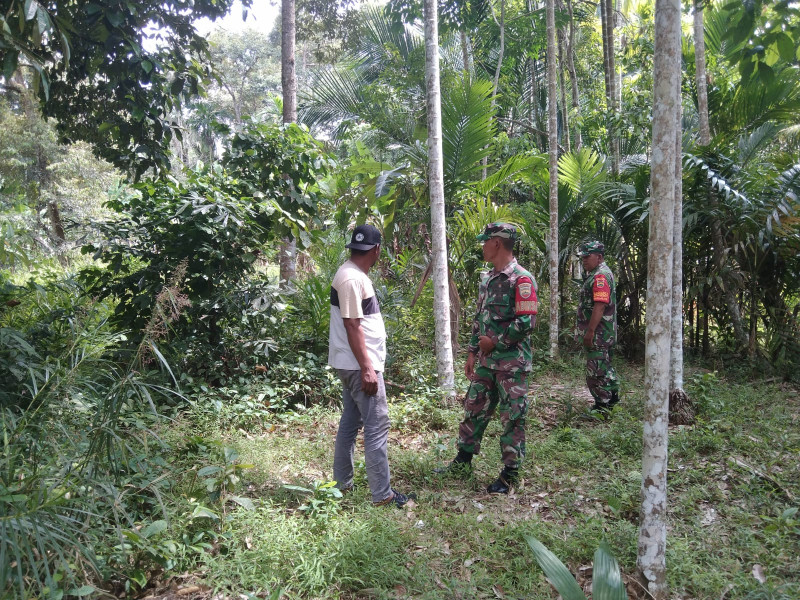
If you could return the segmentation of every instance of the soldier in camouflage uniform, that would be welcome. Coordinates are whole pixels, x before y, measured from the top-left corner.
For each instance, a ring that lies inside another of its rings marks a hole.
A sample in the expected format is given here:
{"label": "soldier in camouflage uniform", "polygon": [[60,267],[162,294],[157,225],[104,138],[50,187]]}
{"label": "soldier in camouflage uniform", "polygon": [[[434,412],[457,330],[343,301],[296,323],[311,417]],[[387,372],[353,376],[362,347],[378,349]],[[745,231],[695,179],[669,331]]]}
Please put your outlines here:
{"label": "soldier in camouflage uniform", "polygon": [[616,288],[613,274],[604,261],[604,245],[597,241],[591,241],[580,245],[577,253],[581,260],[585,275],[581,288],[577,314],[577,337],[581,337],[586,353],[587,375],[586,379],[588,388],[594,399],[594,404],[591,410],[605,417],[619,400],[619,381],[611,362],[612,352],[617,336],[616,305]]}
{"label": "soldier in camouflage uniform", "polygon": [[496,409],[499,408],[503,431],[500,440],[503,468],[499,478],[487,488],[490,493],[508,493],[510,486],[517,480],[518,469],[525,454],[525,421],[528,404],[527,394],[528,386],[527,379],[532,360],[530,335],[538,310],[537,287],[534,277],[517,263],[513,255],[514,242],[517,238],[516,226],[505,223],[491,223],[477,239],[483,242],[483,259],[493,264],[493,269],[483,274],[480,284],[477,311],[473,324],[465,373],[471,384],[465,404],[465,417],[459,428],[458,454],[449,466],[436,472],[469,472],[473,455],[479,452],[483,434]]}

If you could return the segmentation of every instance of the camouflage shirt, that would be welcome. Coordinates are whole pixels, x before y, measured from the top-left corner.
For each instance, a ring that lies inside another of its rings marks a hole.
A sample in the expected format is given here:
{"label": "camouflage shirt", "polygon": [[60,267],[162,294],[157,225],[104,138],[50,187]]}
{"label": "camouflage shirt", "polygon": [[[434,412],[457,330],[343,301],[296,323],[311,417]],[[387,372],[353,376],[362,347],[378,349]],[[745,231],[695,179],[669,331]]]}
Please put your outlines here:
{"label": "camouflage shirt", "polygon": [[[480,365],[493,370],[513,372],[526,372],[531,370],[532,355],[531,350],[530,335],[538,310],[537,286],[533,276],[513,259],[501,272],[492,269],[481,276],[478,299],[478,309],[473,323],[472,334],[469,344],[469,351],[478,354]],[[486,335],[495,342],[495,349],[486,357],[479,350],[478,340],[481,335]]]}
{"label": "camouflage shirt", "polygon": [[595,301],[605,302],[606,306],[601,320],[596,329],[594,341],[594,347],[612,347],[616,343],[617,333],[616,306],[616,287],[613,274],[605,262],[601,262],[594,270],[585,276],[581,288],[577,314],[577,330],[580,337],[584,334],[588,327],[592,314]]}

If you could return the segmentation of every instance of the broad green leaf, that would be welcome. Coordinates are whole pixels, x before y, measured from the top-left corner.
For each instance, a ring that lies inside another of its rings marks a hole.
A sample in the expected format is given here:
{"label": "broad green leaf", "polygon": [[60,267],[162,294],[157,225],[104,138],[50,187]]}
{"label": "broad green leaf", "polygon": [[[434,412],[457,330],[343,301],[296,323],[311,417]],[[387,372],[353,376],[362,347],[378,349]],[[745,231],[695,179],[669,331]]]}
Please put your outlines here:
{"label": "broad green leaf", "polygon": [[44,8],[41,7],[36,11],[37,23],[40,33],[44,34],[50,31],[53,27],[50,17],[48,13]]}
{"label": "broad green leaf", "polygon": [[134,542],[139,542],[143,539],[140,535],[133,531],[129,530],[124,530],[122,533],[124,536]]}
{"label": "broad green leaf", "polygon": [[231,463],[235,462],[238,458],[238,451],[235,449],[227,446],[223,448],[225,463]]}
{"label": "broad green leaf", "polygon": [[37,10],[40,8],[38,2],[34,0],[25,0],[25,8],[24,6],[25,19],[28,21],[32,20],[36,15]]}
{"label": "broad green leaf", "polygon": [[235,496],[231,495],[229,499],[238,504],[244,508],[248,510],[255,510],[255,507],[251,499],[244,497]]}
{"label": "broad green leaf", "polygon": [[6,79],[9,80],[17,69],[18,63],[18,59],[19,53],[12,50],[8,50],[5,54],[3,62],[3,74]]}
{"label": "broad green leaf", "polygon": [[81,587],[69,590],[68,594],[72,596],[76,596],[80,597],[87,596],[95,592],[97,589],[90,585],[85,585]]}
{"label": "broad green leaf", "polygon": [[795,46],[794,42],[790,36],[783,32],[780,32],[777,36],[776,42],[780,56],[784,61],[790,62],[794,60],[795,52]]}
{"label": "broad green leaf", "polygon": [[223,469],[218,466],[207,466],[198,470],[198,476],[204,476],[214,474],[219,472]]}
{"label": "broad green leaf", "polygon": [[779,50],[777,42],[766,48],[764,57],[764,61],[768,66],[772,66],[780,60],[781,56]]}
{"label": "broad green leaf", "polygon": [[534,556],[550,582],[556,590],[563,598],[563,600],[586,600],[586,597],[572,574],[561,561],[540,542],[533,536],[525,535],[524,537],[534,552]]}
{"label": "broad green leaf", "polygon": [[120,26],[124,21],[124,14],[120,11],[114,10],[110,11],[106,14],[106,18],[111,25],[116,28]]}
{"label": "broad green leaf", "polygon": [[157,520],[152,523],[145,528],[140,534],[145,538],[149,538],[153,535],[161,533],[167,529],[167,522],[164,520]]}
{"label": "broad green leaf", "polygon": [[770,66],[763,62],[758,62],[758,77],[764,84],[768,86],[772,84],[775,80],[775,75],[774,71]]}
{"label": "broad green leaf", "polygon": [[218,520],[221,518],[216,513],[209,509],[205,507],[201,506],[196,506],[192,514],[192,518],[209,518],[213,520]]}
{"label": "broad green leaf", "polygon": [[616,560],[613,556],[610,548],[606,542],[602,542],[594,554],[594,558],[592,584],[592,594],[593,600],[627,600],[627,594],[624,583],[622,580],[619,566]]}

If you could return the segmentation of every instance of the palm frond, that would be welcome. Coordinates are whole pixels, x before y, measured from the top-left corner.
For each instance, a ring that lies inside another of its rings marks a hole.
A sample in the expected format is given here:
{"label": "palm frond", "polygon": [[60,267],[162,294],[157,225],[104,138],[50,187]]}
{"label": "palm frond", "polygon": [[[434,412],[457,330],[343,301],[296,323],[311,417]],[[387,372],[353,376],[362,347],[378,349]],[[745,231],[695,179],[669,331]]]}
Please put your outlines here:
{"label": "palm frond", "polygon": [[558,167],[559,183],[566,185],[575,197],[593,198],[598,191],[600,186],[606,179],[606,173],[599,155],[590,149],[584,147],[578,151],[565,154],[559,158]]}
{"label": "palm frond", "polygon": [[471,175],[482,168],[481,160],[490,155],[495,129],[491,99],[493,85],[489,81],[464,77],[460,86],[454,86],[445,90],[442,99],[442,141],[444,160],[444,175],[446,196],[451,198],[455,191],[471,180]]}
{"label": "palm frond", "polygon": [[523,225],[517,212],[512,206],[497,204],[484,197],[480,197],[466,203],[462,208],[455,212],[452,218],[451,239],[451,246],[452,264],[456,266],[460,265],[463,258],[471,248],[475,248],[477,237],[487,224],[499,221],[513,223],[517,225]]}
{"label": "palm frond", "polygon": [[353,58],[360,63],[366,73],[376,76],[390,64],[396,62],[396,57],[400,58],[403,64],[409,64],[413,55],[421,51],[424,47],[424,36],[417,26],[412,24],[405,24],[401,27],[392,25],[391,20],[387,18],[383,8],[376,5],[366,7],[362,14],[361,28],[357,48],[352,54]]}
{"label": "palm frond", "polygon": [[298,112],[299,121],[307,125],[311,128],[322,126],[336,126],[338,134],[344,133],[351,123],[360,119],[363,114],[364,101],[363,92],[366,81],[358,72],[351,68],[337,67],[322,71],[317,74],[312,93],[308,96],[301,98],[300,106]]}
{"label": "palm frond", "polygon": [[500,187],[519,180],[530,181],[537,173],[547,168],[547,157],[543,155],[516,155],[509,158],[499,169],[488,176],[485,180],[473,184],[473,192],[482,197],[489,197]]}
{"label": "palm frond", "polygon": [[702,157],[686,153],[683,160],[684,168],[687,172],[696,171],[704,173],[709,182],[710,188],[719,192],[727,198],[733,196],[746,203],[750,202],[744,194],[728,183],[728,180]]}

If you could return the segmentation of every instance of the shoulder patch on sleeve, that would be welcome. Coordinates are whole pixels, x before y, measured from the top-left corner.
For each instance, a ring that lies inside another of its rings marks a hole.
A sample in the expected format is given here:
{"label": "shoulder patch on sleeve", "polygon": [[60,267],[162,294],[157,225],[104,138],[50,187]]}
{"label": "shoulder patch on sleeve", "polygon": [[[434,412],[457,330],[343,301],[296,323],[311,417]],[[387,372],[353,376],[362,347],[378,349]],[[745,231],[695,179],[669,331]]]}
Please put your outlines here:
{"label": "shoulder patch on sleeve", "polygon": [[515,311],[516,315],[536,315],[538,312],[538,300],[536,290],[530,277],[526,276],[522,276],[516,281]]}
{"label": "shoulder patch on sleeve", "polygon": [[605,275],[601,273],[595,276],[592,287],[593,291],[593,299],[595,302],[610,303],[610,287]]}

